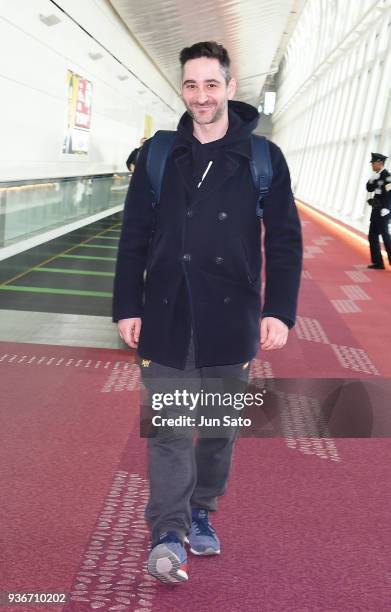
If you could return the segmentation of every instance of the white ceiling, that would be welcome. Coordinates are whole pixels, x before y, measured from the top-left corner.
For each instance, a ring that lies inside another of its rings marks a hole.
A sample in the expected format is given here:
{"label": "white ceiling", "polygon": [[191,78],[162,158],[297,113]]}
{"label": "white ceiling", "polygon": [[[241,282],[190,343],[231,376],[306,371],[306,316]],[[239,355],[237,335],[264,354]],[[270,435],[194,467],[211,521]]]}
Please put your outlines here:
{"label": "white ceiling", "polygon": [[234,76],[238,79],[238,89],[236,98],[257,106],[267,73],[275,72],[300,13],[306,0],[143,0],[108,0],[135,39],[160,70],[176,91],[179,91],[180,75],[178,55],[181,49],[196,42],[208,40],[215,40],[225,46],[230,54]]}

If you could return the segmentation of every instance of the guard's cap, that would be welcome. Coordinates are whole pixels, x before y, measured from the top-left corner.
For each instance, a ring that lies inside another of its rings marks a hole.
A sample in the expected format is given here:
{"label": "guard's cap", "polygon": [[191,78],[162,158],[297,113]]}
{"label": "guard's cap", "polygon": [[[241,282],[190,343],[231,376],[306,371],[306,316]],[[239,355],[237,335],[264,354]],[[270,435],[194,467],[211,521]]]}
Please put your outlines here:
{"label": "guard's cap", "polygon": [[385,156],[379,153],[373,153],[372,151],[371,156],[370,164],[371,163],[379,161],[384,163],[384,162],[387,158],[387,156]]}

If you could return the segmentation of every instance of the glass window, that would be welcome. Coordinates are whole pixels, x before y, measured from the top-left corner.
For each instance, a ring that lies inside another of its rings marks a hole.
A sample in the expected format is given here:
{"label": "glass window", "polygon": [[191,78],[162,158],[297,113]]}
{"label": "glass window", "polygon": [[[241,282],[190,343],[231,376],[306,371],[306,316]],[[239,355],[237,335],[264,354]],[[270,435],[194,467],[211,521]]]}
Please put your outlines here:
{"label": "glass window", "polygon": [[295,93],[302,82],[313,73],[327,56],[360,21],[366,13],[378,22],[372,22],[365,31],[365,21],[361,23],[358,37],[353,45],[322,72],[320,78],[311,82],[302,95],[297,97],[279,118],[278,140],[289,144],[287,155],[291,152],[296,174],[296,196],[316,206],[321,206],[367,231],[366,223],[365,182],[369,168],[368,150],[375,150],[376,143],[391,154],[391,8],[385,2],[383,12],[373,10],[374,0],[351,1],[343,0],[308,0],[292,37],[280,85],[285,99]]}
{"label": "glass window", "polygon": [[129,184],[129,173],[125,173],[96,176],[86,176],[27,181],[0,182],[0,196],[2,201],[4,218],[4,233],[1,246],[8,246],[44,232],[109,209],[116,206],[122,206],[124,201]]}
{"label": "glass window", "polygon": [[379,54],[386,50],[388,45],[390,44],[391,28],[391,22],[387,19],[383,22],[383,26],[380,33],[380,37],[378,51]]}

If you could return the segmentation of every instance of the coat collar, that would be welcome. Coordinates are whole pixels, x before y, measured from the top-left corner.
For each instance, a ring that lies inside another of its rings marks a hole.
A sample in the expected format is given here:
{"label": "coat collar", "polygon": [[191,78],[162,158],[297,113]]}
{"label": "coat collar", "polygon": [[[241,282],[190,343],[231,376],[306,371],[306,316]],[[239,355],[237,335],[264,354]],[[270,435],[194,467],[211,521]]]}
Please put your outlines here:
{"label": "coat collar", "polygon": [[198,190],[194,186],[193,162],[190,142],[184,139],[179,136],[173,147],[172,154],[181,179],[193,203],[195,203],[209,196],[220,188],[236,171],[240,164],[240,158],[248,160],[252,158],[251,145],[250,138],[239,140],[222,147],[222,153],[214,163],[208,173],[208,177]]}
{"label": "coat collar", "polygon": [[238,156],[227,150],[220,156],[214,162],[204,183],[196,190],[194,183],[193,162],[190,150],[182,151],[175,158],[175,163],[182,181],[190,197],[193,204],[211,196],[214,192],[219,190],[222,186],[236,171],[240,164]]}

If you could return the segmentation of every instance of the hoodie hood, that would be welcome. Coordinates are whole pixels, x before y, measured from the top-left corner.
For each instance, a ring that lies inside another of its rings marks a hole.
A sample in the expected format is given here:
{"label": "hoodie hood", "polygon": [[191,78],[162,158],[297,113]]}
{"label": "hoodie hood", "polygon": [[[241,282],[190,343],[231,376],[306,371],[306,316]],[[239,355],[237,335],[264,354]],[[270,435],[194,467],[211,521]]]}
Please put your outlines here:
{"label": "hoodie hood", "polygon": [[[243,102],[228,100],[228,106],[229,126],[226,134],[220,139],[208,143],[202,144],[202,147],[213,149],[230,146],[241,141],[248,140],[252,132],[256,128],[259,118],[259,114],[255,107]],[[177,127],[179,139],[184,144],[194,146],[194,144],[200,144],[198,140],[193,136],[193,120],[186,110],[181,118]]]}

